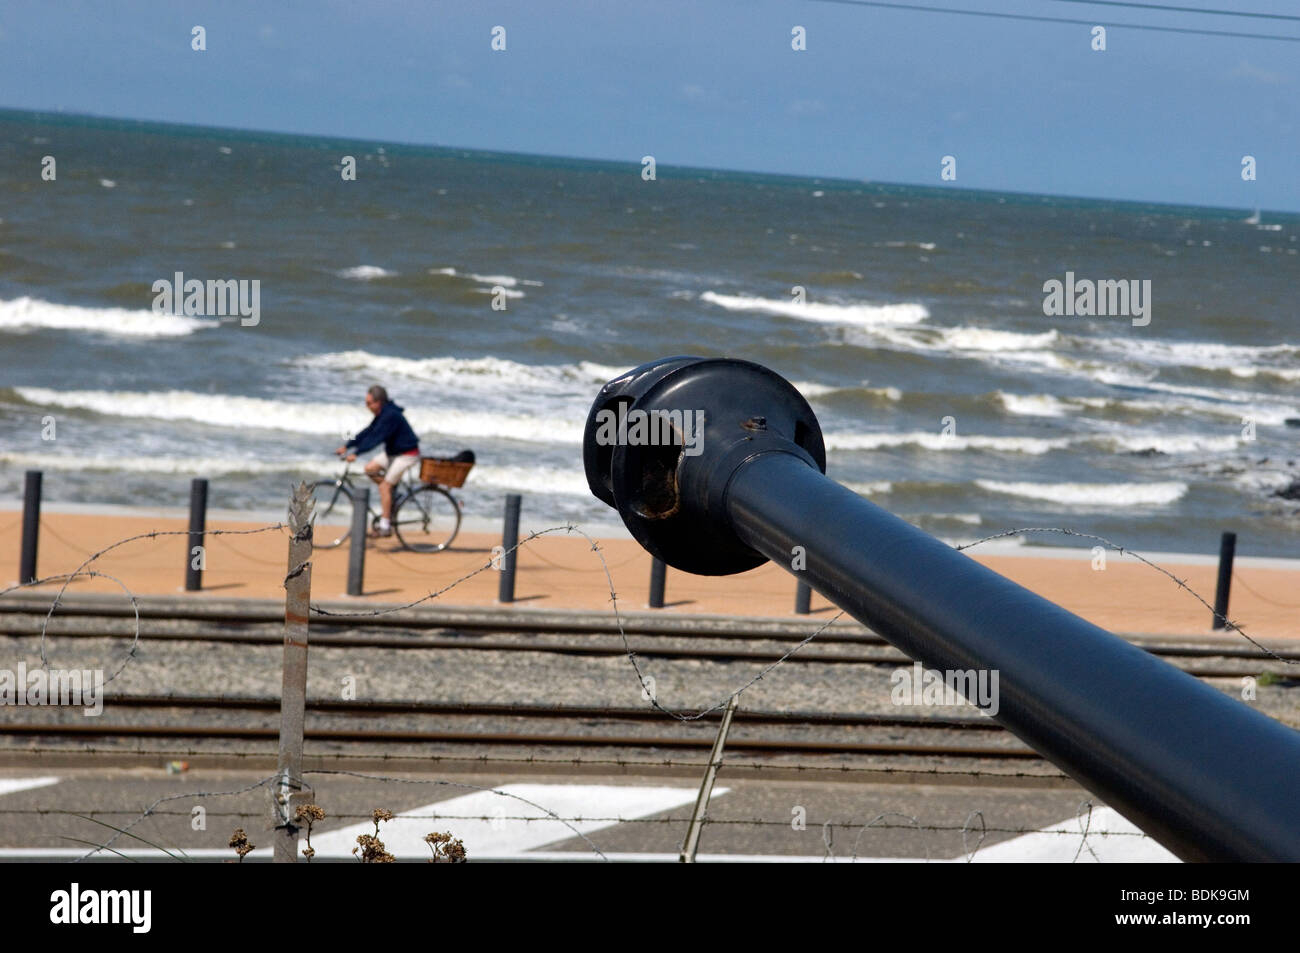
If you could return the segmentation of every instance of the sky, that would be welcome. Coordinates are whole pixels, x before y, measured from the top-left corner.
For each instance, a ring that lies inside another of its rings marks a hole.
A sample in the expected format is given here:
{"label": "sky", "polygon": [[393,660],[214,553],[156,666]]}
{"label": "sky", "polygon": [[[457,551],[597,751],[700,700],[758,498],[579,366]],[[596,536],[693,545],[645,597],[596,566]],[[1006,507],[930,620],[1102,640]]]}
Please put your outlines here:
{"label": "sky", "polygon": [[[1300,22],[1184,14],[1051,0],[927,0],[932,5],[1082,20],[1079,24],[1040,23],[877,8],[823,0],[725,0],[458,2],[407,0],[246,2],[6,0],[0,16],[0,107],[630,162],[652,154],[660,167],[688,166],[1017,192],[1300,212],[1300,42],[1134,31],[1118,24],[1158,24],[1300,37]],[[1217,8],[1300,15],[1293,0],[1219,0]],[[1091,24],[1107,26],[1105,51],[1094,51]],[[941,180],[943,156],[954,157],[956,180]],[[1242,159],[1255,158],[1257,179],[1242,181]],[[193,27],[205,28],[206,51],[192,50]],[[1150,0],[1213,9],[1213,0]],[[806,31],[806,50],[791,49],[795,26]],[[505,51],[491,49],[496,26],[505,28]]]}

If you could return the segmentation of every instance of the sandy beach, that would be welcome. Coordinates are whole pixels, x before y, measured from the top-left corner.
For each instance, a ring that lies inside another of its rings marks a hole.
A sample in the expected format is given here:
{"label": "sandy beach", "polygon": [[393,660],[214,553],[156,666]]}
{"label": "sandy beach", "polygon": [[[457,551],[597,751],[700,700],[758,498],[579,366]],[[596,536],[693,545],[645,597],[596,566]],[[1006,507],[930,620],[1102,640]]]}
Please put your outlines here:
{"label": "sandy beach", "polygon": [[[1020,547],[1014,555],[989,543],[986,552],[970,551],[973,559],[1099,625],[1121,634],[1210,635],[1210,612],[1174,581],[1130,557],[1109,553],[1104,572],[1092,569],[1091,549]],[[74,571],[92,554],[128,537],[158,532],[178,534],[139,539],[114,548],[87,567],[114,577],[138,595],[175,595],[183,590],[186,521],[179,517],[43,511],[37,570],[41,577]],[[651,558],[629,536],[617,537],[604,526],[598,555],[585,538],[560,531],[533,539],[519,549],[516,603],[519,607],[599,610],[611,607],[606,565],[622,609],[644,609],[648,598]],[[435,600],[440,606],[496,606],[499,574],[487,566],[500,534],[477,532],[463,531],[450,551],[428,555],[403,551],[394,540],[370,541],[365,560],[365,595],[356,601],[377,605],[409,602],[451,586]],[[755,570],[731,577],[704,577],[668,570],[665,613],[794,617],[795,579],[771,563]],[[287,529],[266,529],[238,535],[209,532],[203,590],[192,598],[276,598],[287,562]],[[1300,570],[1280,560],[1237,559],[1229,616],[1257,639],[1300,639]],[[347,550],[317,550],[313,567],[313,599],[346,599]],[[1216,572],[1214,557],[1163,555],[1154,560],[1209,601],[1213,600]],[[0,584],[13,585],[19,572],[21,512],[0,510]],[[210,520],[209,531],[256,531],[275,521]],[[120,587],[106,578],[77,579],[68,591],[121,593]],[[815,592],[811,604],[814,618],[828,618],[837,610]],[[524,519],[520,536],[543,528]],[[59,582],[41,587],[53,593]]]}

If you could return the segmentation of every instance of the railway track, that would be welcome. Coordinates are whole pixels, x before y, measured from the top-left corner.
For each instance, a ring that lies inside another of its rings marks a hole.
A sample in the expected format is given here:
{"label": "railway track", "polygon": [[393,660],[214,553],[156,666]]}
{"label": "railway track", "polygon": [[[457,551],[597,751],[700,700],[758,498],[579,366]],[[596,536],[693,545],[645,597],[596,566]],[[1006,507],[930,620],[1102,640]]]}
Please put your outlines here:
{"label": "railway track", "polygon": [[[602,708],[575,706],[430,703],[418,701],[348,701],[308,699],[307,741],[577,748],[610,747],[625,749],[709,750],[713,741],[718,711],[684,723],[650,708]],[[1038,759],[1037,754],[1006,734],[1000,726],[982,716],[952,717],[892,713],[886,714],[753,710],[737,709],[727,747],[728,751],[768,754],[857,754],[1009,759]],[[279,698],[181,695],[122,695],[105,697],[105,707],[119,717],[123,711],[181,712],[183,721],[120,721],[42,718],[0,725],[0,736],[84,739],[143,737],[248,740],[278,738],[277,718],[264,719],[262,723],[221,723],[233,712],[279,715]],[[964,736],[996,738],[998,743],[954,743]],[[397,727],[437,718],[438,728]],[[746,730],[759,727],[788,729],[780,736]],[[362,727],[358,722],[384,721],[384,727]],[[820,737],[790,737],[789,729]],[[584,730],[568,727],[577,722]]]}
{"label": "railway track", "polygon": [[[400,613],[393,616],[312,616],[311,645],[326,648],[527,652],[584,656],[622,656],[630,652],[642,657],[672,660],[776,662],[823,623],[783,620],[766,622],[692,617],[656,618],[629,613],[620,632],[610,613],[571,614],[460,611],[447,613]],[[278,645],[282,643],[283,609],[278,617],[273,609],[246,611],[190,605],[179,611],[142,605],[138,638],[145,641]],[[1129,636],[1137,646],[1200,678],[1227,678],[1266,673],[1286,680],[1299,674],[1300,649],[1284,645],[1271,648],[1281,659],[1268,657],[1242,639],[1187,639]],[[834,623],[786,660],[793,664],[907,665],[911,660],[865,627],[852,623]],[[137,626],[130,605],[62,606],[47,626],[49,638],[131,638]],[[47,620],[32,599],[0,601],[0,633],[15,636],[38,634]]]}
{"label": "railway track", "polygon": [[[312,614],[312,649],[369,649],[484,653],[525,653],[601,657],[627,654],[670,661],[770,663],[824,625],[813,643],[788,658],[790,662],[898,668],[912,661],[858,623],[793,620],[747,620],[626,613],[621,631],[610,613],[562,613],[532,610],[406,610],[382,616]],[[307,742],[381,748],[433,746],[440,750],[540,749],[709,750],[720,713],[686,721],[672,719],[648,706],[635,708],[315,698],[308,701]],[[739,708],[726,750],[755,757],[788,755],[1040,760],[1038,755],[973,708],[956,717],[894,712],[779,711]],[[279,699],[270,695],[108,694],[104,703],[114,720],[63,717],[46,709],[0,724],[0,736],[17,745],[38,738],[76,744],[98,739],[185,738],[208,742],[274,741],[278,736]],[[159,599],[140,601],[139,639],[200,647],[209,643],[279,646],[283,643],[283,607],[278,605]],[[1281,679],[1294,679],[1300,648],[1277,647],[1281,660],[1267,658],[1241,639],[1132,638],[1141,648],[1200,678],[1231,678],[1268,672]],[[48,623],[50,639],[132,639],[138,625],[131,605],[94,597],[67,599]],[[0,599],[0,635],[29,639],[45,626],[50,596]]]}

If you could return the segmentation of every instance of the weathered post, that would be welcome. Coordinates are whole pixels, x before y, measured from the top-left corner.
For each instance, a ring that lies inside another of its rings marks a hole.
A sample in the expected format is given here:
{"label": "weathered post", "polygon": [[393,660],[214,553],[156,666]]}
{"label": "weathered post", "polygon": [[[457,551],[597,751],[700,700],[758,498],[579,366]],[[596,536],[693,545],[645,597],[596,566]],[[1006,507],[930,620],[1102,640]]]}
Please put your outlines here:
{"label": "weathered post", "polygon": [[369,488],[364,487],[352,491],[353,510],[349,543],[349,559],[346,593],[350,596],[362,596],[364,591],[364,576],[365,552],[368,528],[367,519],[369,512]]}
{"label": "weathered post", "polygon": [[[588,418],[584,447],[587,480],[594,495],[617,509],[633,536],[653,555],[682,571],[713,575],[740,573],[771,559],[785,567],[795,545],[807,552],[799,577],[928,669],[974,676],[978,669],[999,677],[994,718],[1185,861],[1300,861],[1300,798],[1295,797],[1295,779],[1300,776],[1300,733],[1012,582],[826,477],[824,442],[813,409],[788,381],[760,365],[738,360],[674,357],[639,366],[602,387]],[[689,454],[681,446],[611,441],[601,422],[613,413],[704,418]]]}
{"label": "weathered post", "polygon": [[811,594],[811,587],[801,579],[797,584],[796,590],[795,607],[795,614],[810,614]]}
{"label": "weathered post", "polygon": [[655,557],[652,561],[648,604],[650,608],[664,608],[667,563]]}
{"label": "weathered post", "polygon": [[716,777],[721,764],[727,738],[737,703],[738,695],[732,695],[725,706],[719,729],[712,747],[695,806],[679,858],[680,863],[695,863],[699,841]]}
{"label": "weathered post", "polygon": [[307,676],[311,564],[314,503],[310,486],[303,482],[294,492],[289,509],[290,540],[287,573],[284,584],[286,592],[282,677],[281,716],[277,773],[277,780],[273,789],[272,824],[275,831],[273,858],[275,863],[293,863],[297,861],[299,828],[294,819],[297,807],[308,802],[302,791],[302,767]]}
{"label": "weathered post", "polygon": [[510,603],[514,600],[518,539],[521,505],[521,494],[507,494],[505,505],[502,544],[503,554],[498,593],[498,603]]}
{"label": "weathered post", "polygon": [[187,546],[185,591],[200,591],[202,586],[202,567],[205,563],[204,543],[208,489],[208,480],[201,478],[194,478],[191,484],[189,523]]}

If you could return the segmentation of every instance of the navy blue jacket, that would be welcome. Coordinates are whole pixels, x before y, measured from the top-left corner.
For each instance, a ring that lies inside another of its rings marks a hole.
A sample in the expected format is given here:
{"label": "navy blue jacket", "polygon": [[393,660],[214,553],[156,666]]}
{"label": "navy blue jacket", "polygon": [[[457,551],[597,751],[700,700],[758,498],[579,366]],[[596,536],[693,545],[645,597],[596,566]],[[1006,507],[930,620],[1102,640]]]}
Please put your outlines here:
{"label": "navy blue jacket", "polygon": [[383,406],[370,425],[361,431],[345,445],[356,454],[363,454],[383,443],[385,452],[390,459],[411,450],[418,450],[418,439],[403,414],[403,408],[389,400]]}

